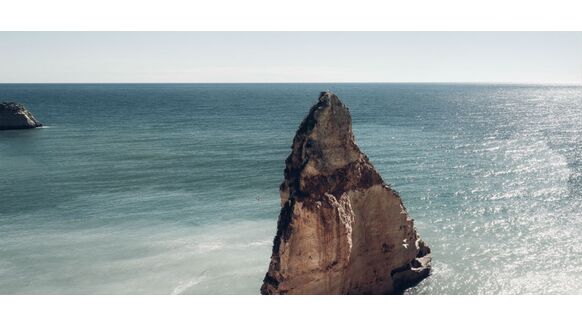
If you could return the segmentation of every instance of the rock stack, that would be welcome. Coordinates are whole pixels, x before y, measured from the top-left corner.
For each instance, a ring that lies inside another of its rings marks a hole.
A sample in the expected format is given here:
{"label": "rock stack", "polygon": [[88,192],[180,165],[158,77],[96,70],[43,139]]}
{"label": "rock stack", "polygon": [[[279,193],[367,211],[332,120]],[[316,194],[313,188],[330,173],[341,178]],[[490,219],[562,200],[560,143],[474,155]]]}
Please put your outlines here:
{"label": "rock stack", "polygon": [[24,129],[35,128],[43,125],[22,105],[17,103],[11,102],[4,102],[0,104],[0,130],[19,129]]}
{"label": "rock stack", "polygon": [[281,206],[270,264],[261,289],[261,294],[397,294],[414,285],[430,274],[430,249],[419,237],[399,195],[389,187],[355,143],[352,129],[350,112],[335,95],[329,92],[323,92],[299,127],[293,141],[291,153],[287,159],[283,182],[280,187]]}

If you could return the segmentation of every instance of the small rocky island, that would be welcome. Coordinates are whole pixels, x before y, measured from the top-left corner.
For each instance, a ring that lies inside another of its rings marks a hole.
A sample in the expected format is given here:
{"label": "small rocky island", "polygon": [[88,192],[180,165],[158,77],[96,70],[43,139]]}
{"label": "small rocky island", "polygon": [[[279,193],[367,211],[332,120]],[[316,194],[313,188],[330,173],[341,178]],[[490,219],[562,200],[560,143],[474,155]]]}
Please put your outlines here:
{"label": "small rocky island", "polygon": [[261,294],[398,294],[430,275],[430,249],[418,235],[399,195],[389,187],[355,143],[349,109],[340,102],[337,96],[329,92],[323,92],[299,127],[292,144],[292,151],[287,159],[283,182],[280,187],[282,209],[279,215],[270,264],[261,289]]}
{"label": "small rocky island", "polygon": [[21,104],[16,103],[12,102],[4,102],[0,104],[0,130],[23,129],[28,129],[32,128],[41,127],[42,125],[26,108],[26,107]]}

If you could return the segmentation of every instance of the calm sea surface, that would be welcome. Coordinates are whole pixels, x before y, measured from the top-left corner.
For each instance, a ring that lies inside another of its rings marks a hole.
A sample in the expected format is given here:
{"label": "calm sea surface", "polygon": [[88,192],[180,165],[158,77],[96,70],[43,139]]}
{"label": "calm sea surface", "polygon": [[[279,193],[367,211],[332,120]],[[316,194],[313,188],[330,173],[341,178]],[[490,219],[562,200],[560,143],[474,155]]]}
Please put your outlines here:
{"label": "calm sea surface", "polygon": [[420,233],[433,249],[434,274],[408,293],[417,294],[582,293],[582,87],[567,86],[426,84],[289,84],[0,85],[0,101],[23,102],[46,127],[34,130],[0,131],[0,294],[257,294],[268,265],[279,210],[278,187],[295,130],[321,90],[333,90],[351,109],[357,142],[383,176],[400,193]]}

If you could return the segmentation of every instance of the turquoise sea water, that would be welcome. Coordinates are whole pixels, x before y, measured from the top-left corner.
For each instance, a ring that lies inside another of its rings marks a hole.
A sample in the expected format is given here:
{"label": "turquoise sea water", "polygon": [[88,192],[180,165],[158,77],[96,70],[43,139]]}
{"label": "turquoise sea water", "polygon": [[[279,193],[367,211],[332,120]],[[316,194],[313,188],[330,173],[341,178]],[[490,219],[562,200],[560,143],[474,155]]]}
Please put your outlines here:
{"label": "turquoise sea water", "polygon": [[279,209],[278,187],[295,130],[321,90],[333,90],[351,108],[356,140],[388,183],[399,191],[419,231],[433,250],[434,275],[408,292],[414,294],[463,294],[582,293],[582,87],[527,85],[396,84],[277,84],[9,85],[0,85],[0,101],[22,101],[46,127],[34,130],[0,131],[0,294],[257,294],[267,268]]}

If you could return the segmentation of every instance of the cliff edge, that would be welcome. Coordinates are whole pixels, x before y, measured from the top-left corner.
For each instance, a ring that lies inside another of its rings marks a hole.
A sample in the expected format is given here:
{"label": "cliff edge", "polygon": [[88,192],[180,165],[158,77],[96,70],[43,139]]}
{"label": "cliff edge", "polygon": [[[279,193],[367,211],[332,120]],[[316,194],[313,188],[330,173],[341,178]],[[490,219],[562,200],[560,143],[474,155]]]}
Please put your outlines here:
{"label": "cliff edge", "polygon": [[323,92],[299,127],[293,140],[291,155],[287,158],[283,182],[280,187],[281,206],[270,264],[261,289],[261,294],[397,294],[414,285],[430,274],[430,249],[419,236],[398,194],[389,187],[355,143],[352,131],[351,116],[347,107],[343,105],[337,96],[329,92]]}
{"label": "cliff edge", "polygon": [[18,129],[22,129],[35,128],[43,125],[22,105],[17,103],[11,102],[4,102],[0,104],[0,130]]}

